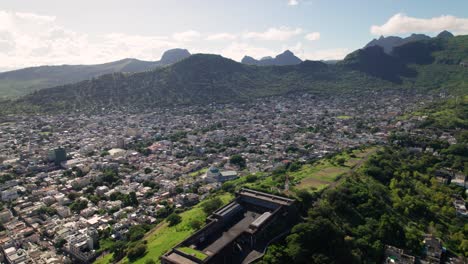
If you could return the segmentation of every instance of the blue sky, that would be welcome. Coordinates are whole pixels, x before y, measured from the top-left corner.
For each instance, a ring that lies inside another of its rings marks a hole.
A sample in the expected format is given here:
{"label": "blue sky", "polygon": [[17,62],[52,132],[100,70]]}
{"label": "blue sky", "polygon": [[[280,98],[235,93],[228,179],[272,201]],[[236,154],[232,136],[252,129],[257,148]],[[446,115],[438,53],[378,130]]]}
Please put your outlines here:
{"label": "blue sky", "polygon": [[358,1],[338,0],[239,0],[225,1],[197,0],[128,0],[1,0],[0,5],[0,69],[49,64],[99,63],[129,57],[156,61],[164,50],[177,47],[187,48],[193,53],[215,53],[237,60],[246,54],[258,58],[269,55],[273,56],[286,49],[290,49],[303,59],[339,59],[348,53],[363,46],[373,38],[383,35],[407,36],[412,32],[434,35],[445,28],[457,34],[468,34],[468,0],[364,0]]}

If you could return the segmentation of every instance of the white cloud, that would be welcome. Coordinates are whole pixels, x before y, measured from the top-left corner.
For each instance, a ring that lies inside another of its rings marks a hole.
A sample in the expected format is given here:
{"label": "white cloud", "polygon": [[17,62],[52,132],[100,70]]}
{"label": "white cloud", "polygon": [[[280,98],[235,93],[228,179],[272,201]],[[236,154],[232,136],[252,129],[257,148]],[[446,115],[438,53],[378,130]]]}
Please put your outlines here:
{"label": "white cloud", "polygon": [[235,43],[232,43],[228,46],[220,51],[221,54],[226,57],[239,61],[246,55],[248,55],[257,58],[261,58],[267,56],[274,56],[280,52],[276,51],[267,48],[254,46],[246,43],[233,42]]}
{"label": "white cloud", "polygon": [[[175,47],[186,48],[193,52],[202,52],[219,54],[240,61],[245,54],[259,58],[266,56],[275,56],[286,49],[290,49],[305,58],[326,59],[337,57],[338,50],[319,51],[305,55],[301,41],[292,47],[288,43],[292,38],[303,34],[302,28],[272,27],[263,32],[252,32],[234,33],[222,32],[214,34],[203,34],[194,30],[190,30],[165,36],[128,34],[116,32],[102,35],[89,35],[71,30],[59,24],[55,17],[28,13],[9,12],[0,10],[0,70],[43,65],[78,64],[91,64],[108,62],[125,58],[136,58],[144,60],[158,60],[164,51]],[[256,41],[274,40],[266,47]]]}
{"label": "white cloud", "polygon": [[298,0],[288,0],[288,5],[291,6],[295,6],[299,4]]}
{"label": "white cloud", "polygon": [[272,27],[263,32],[247,32],[243,34],[243,37],[247,39],[271,40],[282,41],[288,40],[289,39],[302,33],[304,31],[300,28],[296,28],[282,27],[276,28]]}
{"label": "white cloud", "polygon": [[464,34],[468,33],[468,19],[455,17],[456,16],[446,15],[427,19],[410,17],[402,13],[398,13],[391,17],[387,22],[380,26],[377,25],[373,25],[370,30],[373,35],[384,35],[399,34],[423,32],[436,33],[446,30],[452,31],[459,34]]}
{"label": "white cloud", "polygon": [[173,38],[177,41],[188,42],[193,41],[199,39],[201,35],[198,31],[193,30],[189,30],[187,31],[175,33],[173,34]]}
{"label": "white cloud", "polygon": [[318,32],[312,32],[310,33],[309,33],[305,35],[305,39],[310,40],[308,41],[312,41],[319,40],[321,36],[322,35]]}
{"label": "white cloud", "polygon": [[237,38],[238,37],[234,34],[226,33],[216,33],[218,34],[213,34],[206,37],[206,40],[220,41],[227,40],[233,40]]}
{"label": "white cloud", "polygon": [[46,16],[29,13],[8,12],[0,10],[0,68],[7,69],[41,65],[76,64],[83,64],[100,63],[130,57],[149,60],[157,60],[166,49],[182,46],[182,43],[165,36],[150,36],[132,35],[120,33],[114,33],[93,38],[87,35],[69,30],[59,25],[54,16]]}

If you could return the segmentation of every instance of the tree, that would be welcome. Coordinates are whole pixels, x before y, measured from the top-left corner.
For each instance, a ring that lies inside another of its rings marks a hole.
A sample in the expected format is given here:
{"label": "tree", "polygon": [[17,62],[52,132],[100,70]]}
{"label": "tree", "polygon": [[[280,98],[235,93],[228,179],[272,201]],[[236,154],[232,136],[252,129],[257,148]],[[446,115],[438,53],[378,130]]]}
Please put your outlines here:
{"label": "tree", "polygon": [[223,205],[223,203],[220,198],[216,197],[216,198],[211,199],[207,201],[202,204],[203,211],[208,215],[209,215],[217,209]]}
{"label": "tree", "polygon": [[294,162],[290,164],[289,169],[290,172],[294,172],[300,170],[302,166],[299,162]]}
{"label": "tree", "polygon": [[130,261],[134,261],[139,258],[143,256],[146,252],[147,248],[147,245],[143,243],[140,243],[135,246],[129,249],[127,255]]}
{"label": "tree", "polygon": [[81,200],[77,200],[70,205],[70,208],[73,212],[78,213],[82,210],[86,208],[88,203],[87,202],[87,201],[80,199]]}
{"label": "tree", "polygon": [[116,241],[115,243],[111,245],[110,250],[113,254],[113,257],[114,261],[118,261],[124,257],[125,255],[126,243],[122,241]]}
{"label": "tree", "polygon": [[198,219],[193,219],[190,223],[191,228],[195,230],[197,230],[203,225],[203,221],[202,221]]}
{"label": "tree", "polygon": [[180,223],[182,219],[178,214],[173,213],[166,218],[168,219],[166,219],[169,224],[169,226],[173,226],[178,224]]}
{"label": "tree", "polygon": [[345,160],[346,162],[345,158],[341,157],[340,157],[336,159],[337,164],[341,166],[344,166],[345,164]]}
{"label": "tree", "polygon": [[146,230],[140,225],[135,225],[130,227],[127,235],[129,240],[132,241],[137,241],[143,238],[146,232]]}
{"label": "tree", "polygon": [[258,177],[256,175],[252,174],[247,176],[246,177],[246,182],[251,183],[257,181]]}
{"label": "tree", "polygon": [[129,198],[130,204],[131,206],[136,207],[140,204],[139,203],[137,199],[136,194],[135,192],[130,192],[129,194]]}
{"label": "tree", "polygon": [[246,160],[241,156],[242,155],[236,154],[230,157],[230,163],[238,166],[242,169],[244,169],[246,166]]}
{"label": "tree", "polygon": [[221,186],[222,190],[223,190],[227,192],[233,192],[235,189],[235,184],[232,182],[228,182],[230,181],[223,183],[222,188]]}
{"label": "tree", "polygon": [[54,243],[54,247],[57,249],[61,249],[67,242],[65,239],[61,238],[59,240]]}

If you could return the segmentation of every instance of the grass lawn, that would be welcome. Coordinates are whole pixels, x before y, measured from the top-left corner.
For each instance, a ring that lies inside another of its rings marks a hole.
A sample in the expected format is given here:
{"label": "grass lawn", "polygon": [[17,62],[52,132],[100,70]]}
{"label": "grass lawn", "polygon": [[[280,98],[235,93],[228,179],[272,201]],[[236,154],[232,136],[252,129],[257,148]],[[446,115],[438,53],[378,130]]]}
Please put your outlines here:
{"label": "grass lawn", "polygon": [[196,177],[201,176],[207,172],[208,168],[202,168],[204,169],[200,169],[200,170],[189,173],[189,176],[194,177]]}
{"label": "grass lawn", "polygon": [[[182,218],[182,222],[170,228],[165,220],[161,223],[145,235],[146,236],[142,239],[147,241],[147,247],[148,249],[146,255],[132,263],[143,264],[148,260],[153,259],[156,263],[160,263],[159,257],[168,251],[173,247],[189,236],[195,231],[190,226],[191,221],[195,219],[199,220],[207,218],[201,207],[202,202],[192,208],[180,214]],[[234,198],[232,194],[228,193],[223,193],[218,195],[225,205]],[[111,253],[98,260],[94,264],[107,264],[111,263]],[[125,258],[119,263],[129,263],[129,259]]]}
{"label": "grass lawn", "polygon": [[[324,159],[312,164],[306,164],[298,171],[289,174],[293,176],[295,181],[299,181],[299,185],[294,186],[298,189],[308,189],[312,187],[318,189],[323,189],[331,183],[335,181],[337,177],[349,171],[363,159],[376,150],[374,147],[361,150],[355,150],[351,153],[354,154],[344,152],[337,155],[331,159]],[[343,165],[339,165],[336,160],[342,157],[345,161]]]}
{"label": "grass lawn", "polygon": [[176,249],[189,255],[191,255],[197,258],[198,259],[203,260],[207,258],[209,256],[200,251],[189,247],[180,247]]}
{"label": "grass lawn", "polygon": [[345,115],[341,115],[336,117],[339,119],[346,120],[348,119],[351,119],[353,117],[351,116]]}
{"label": "grass lawn", "polygon": [[114,254],[107,254],[103,256],[104,257],[98,258],[95,262],[94,260],[94,264],[106,264],[111,263],[111,262],[113,255]]}

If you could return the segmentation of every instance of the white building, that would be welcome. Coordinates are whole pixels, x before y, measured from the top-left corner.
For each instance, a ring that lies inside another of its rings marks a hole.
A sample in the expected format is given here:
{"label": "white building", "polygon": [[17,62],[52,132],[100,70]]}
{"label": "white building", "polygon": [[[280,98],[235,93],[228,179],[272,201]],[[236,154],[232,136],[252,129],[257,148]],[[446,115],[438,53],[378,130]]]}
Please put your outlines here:
{"label": "white building", "polygon": [[217,167],[213,166],[211,166],[203,177],[204,181],[209,183],[218,182],[222,183],[231,180],[237,179],[238,175],[236,171],[220,171]]}

